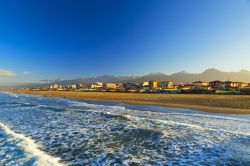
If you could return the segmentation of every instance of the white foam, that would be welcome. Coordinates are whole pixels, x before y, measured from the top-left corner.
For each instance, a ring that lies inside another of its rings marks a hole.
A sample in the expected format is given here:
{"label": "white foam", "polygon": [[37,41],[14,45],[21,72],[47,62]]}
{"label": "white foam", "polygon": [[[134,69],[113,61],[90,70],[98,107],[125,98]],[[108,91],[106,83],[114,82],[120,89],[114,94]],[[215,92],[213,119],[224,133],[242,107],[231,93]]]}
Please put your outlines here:
{"label": "white foam", "polygon": [[64,166],[64,164],[59,162],[62,159],[54,157],[47,154],[41,150],[39,149],[39,145],[35,143],[35,141],[26,136],[22,134],[17,133],[11,130],[8,126],[1,123],[0,122],[0,126],[5,132],[6,133],[14,137],[14,138],[22,140],[21,146],[24,150],[28,152],[33,156],[39,157],[37,158],[36,164],[39,166]]}
{"label": "white foam", "polygon": [[[218,131],[218,128],[214,128],[211,126],[201,126],[197,124],[188,123],[184,122],[178,122],[173,119],[165,120],[167,119],[157,119],[153,118],[149,115],[150,116],[146,118],[137,116],[131,116],[128,112],[132,111],[134,113],[139,110],[134,110],[128,109],[123,106],[112,106],[96,104],[90,104],[85,102],[71,101],[69,102],[75,106],[83,106],[89,108],[90,108],[90,110],[86,110],[84,111],[97,112],[102,112],[113,115],[118,113],[119,114],[126,115],[127,118],[131,120],[142,119],[140,120],[145,120],[149,119],[156,120],[159,122],[167,124],[172,124],[185,126],[198,129],[199,130],[203,130]],[[211,118],[221,120],[226,120],[244,122],[249,122],[249,120],[239,118],[231,117],[226,117],[218,115],[198,114],[181,113],[169,112],[171,113],[163,112],[152,112],[148,111],[150,112],[144,112],[144,114],[147,113],[149,114],[154,113],[165,116],[168,115],[170,117],[174,115],[181,116],[182,118],[186,116],[201,118],[206,118],[210,119]],[[239,134],[247,136],[249,136],[250,134],[249,132],[233,131],[229,128],[230,129],[222,129],[221,127],[220,131],[222,131],[233,134]]]}
{"label": "white foam", "polygon": [[3,93],[13,97],[18,98],[18,95],[14,93],[8,92],[1,92]]}
{"label": "white foam", "polygon": [[105,105],[95,104],[91,104],[84,102],[70,101],[71,104],[75,106],[83,106],[88,108],[97,109],[103,109],[101,110],[106,109],[106,110],[113,109],[125,110],[127,109],[123,106],[116,106],[118,105],[113,106]]}

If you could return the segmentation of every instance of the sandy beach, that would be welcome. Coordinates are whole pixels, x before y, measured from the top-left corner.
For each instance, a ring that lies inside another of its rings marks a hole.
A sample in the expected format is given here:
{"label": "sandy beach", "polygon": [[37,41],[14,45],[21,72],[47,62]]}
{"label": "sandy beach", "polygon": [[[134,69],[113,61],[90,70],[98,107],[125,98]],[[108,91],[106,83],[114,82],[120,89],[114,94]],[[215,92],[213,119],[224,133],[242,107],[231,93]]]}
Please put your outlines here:
{"label": "sandy beach", "polygon": [[16,90],[13,92],[32,94],[36,95],[53,96],[81,99],[84,100],[94,100],[109,101],[122,102],[132,104],[139,104],[156,105],[169,107],[180,108],[184,108],[188,109],[204,111],[209,112],[223,113],[232,114],[250,114],[250,96],[242,95],[223,95],[201,94],[148,94],[128,93],[106,92],[82,92],[60,91],[34,91]]}

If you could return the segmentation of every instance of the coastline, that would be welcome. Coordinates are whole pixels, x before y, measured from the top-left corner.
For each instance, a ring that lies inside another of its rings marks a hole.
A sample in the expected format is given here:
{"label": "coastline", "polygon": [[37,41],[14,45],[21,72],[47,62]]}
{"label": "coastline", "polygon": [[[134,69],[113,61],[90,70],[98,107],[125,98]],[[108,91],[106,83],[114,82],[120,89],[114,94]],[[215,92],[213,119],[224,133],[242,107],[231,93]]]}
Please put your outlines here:
{"label": "coastline", "polygon": [[217,113],[234,114],[250,114],[250,96],[242,95],[223,95],[201,94],[147,94],[129,93],[107,92],[84,92],[62,91],[34,91],[20,90],[10,91],[8,92],[23,93],[37,95],[50,96],[59,97],[72,98],[84,100],[105,101],[123,102],[124,103],[140,105],[156,105],[168,107],[189,109],[201,111]]}

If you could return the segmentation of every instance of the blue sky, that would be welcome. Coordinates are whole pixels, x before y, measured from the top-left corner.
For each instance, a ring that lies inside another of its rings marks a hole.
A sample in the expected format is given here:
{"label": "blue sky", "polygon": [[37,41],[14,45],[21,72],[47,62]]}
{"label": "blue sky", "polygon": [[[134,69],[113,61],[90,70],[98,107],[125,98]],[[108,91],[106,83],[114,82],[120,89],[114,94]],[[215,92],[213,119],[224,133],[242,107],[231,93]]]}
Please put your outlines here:
{"label": "blue sky", "polygon": [[238,71],[242,69],[250,70],[250,0],[119,0],[91,0],[87,1],[81,0],[45,0],[41,1],[27,0],[0,0],[0,81],[28,81],[46,79],[97,76],[105,74],[116,75],[141,75],[155,72],[172,73],[184,70],[197,73],[207,68],[215,68],[226,71]]}

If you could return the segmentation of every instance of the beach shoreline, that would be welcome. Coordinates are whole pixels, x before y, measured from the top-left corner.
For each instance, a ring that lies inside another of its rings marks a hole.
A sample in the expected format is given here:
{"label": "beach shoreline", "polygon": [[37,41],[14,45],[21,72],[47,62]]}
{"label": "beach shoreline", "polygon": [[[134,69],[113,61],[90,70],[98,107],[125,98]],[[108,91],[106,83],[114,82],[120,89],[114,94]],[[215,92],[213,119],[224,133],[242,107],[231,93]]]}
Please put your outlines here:
{"label": "beach shoreline", "polygon": [[79,99],[88,101],[109,101],[125,103],[139,105],[155,105],[176,108],[181,108],[201,111],[217,113],[234,114],[250,114],[250,96],[244,95],[223,95],[201,94],[150,94],[130,93],[108,92],[85,92],[63,91],[38,91],[16,90],[8,90],[9,92],[22,93],[36,95],[48,96],[53,97],[59,97]]}

